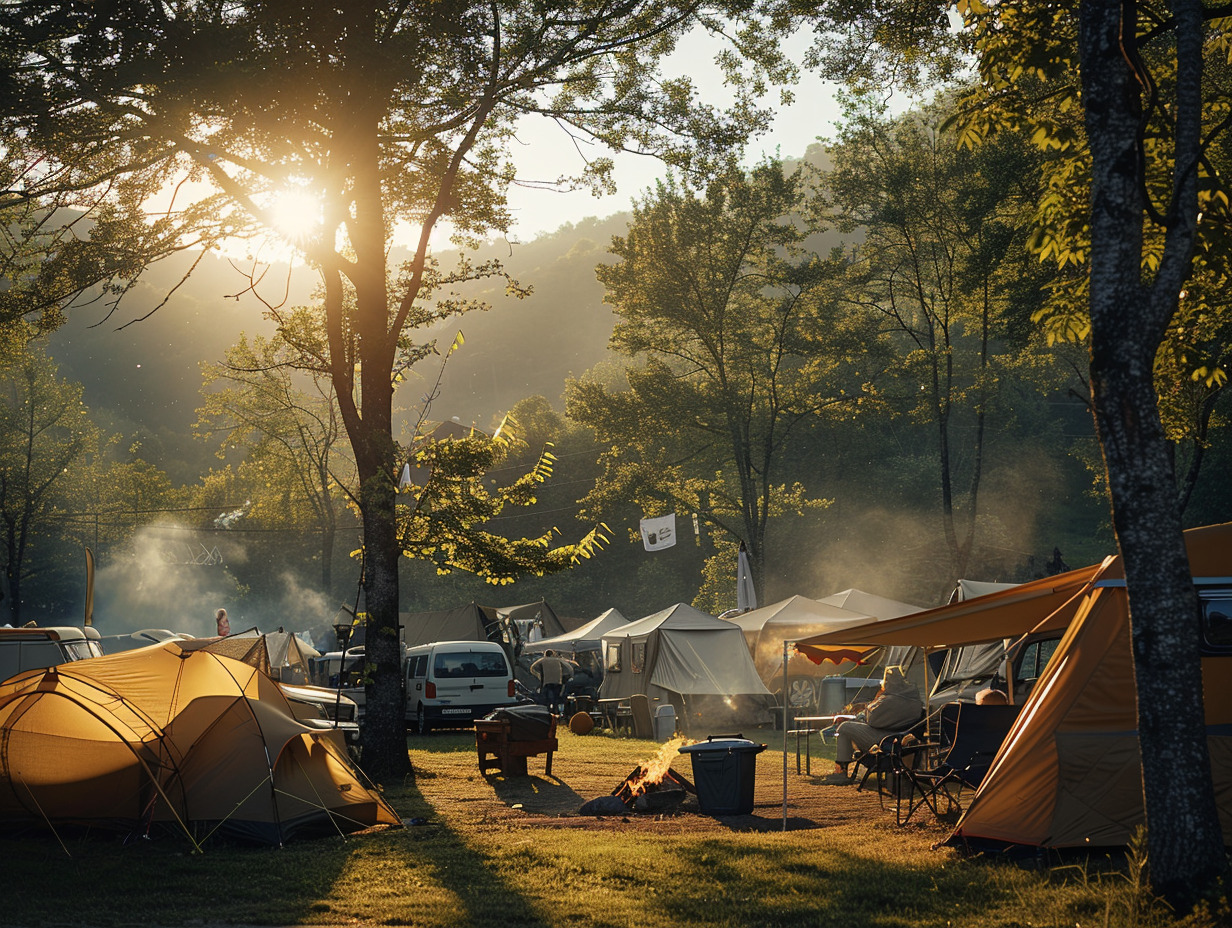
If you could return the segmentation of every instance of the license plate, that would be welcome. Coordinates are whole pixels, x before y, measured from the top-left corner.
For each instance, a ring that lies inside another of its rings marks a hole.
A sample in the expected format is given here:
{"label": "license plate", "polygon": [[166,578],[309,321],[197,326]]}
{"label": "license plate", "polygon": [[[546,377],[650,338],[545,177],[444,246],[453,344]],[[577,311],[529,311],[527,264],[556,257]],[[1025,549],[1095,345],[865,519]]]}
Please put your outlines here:
{"label": "license plate", "polygon": [[472,712],[469,708],[445,708],[441,710],[443,714],[457,714],[468,715]]}

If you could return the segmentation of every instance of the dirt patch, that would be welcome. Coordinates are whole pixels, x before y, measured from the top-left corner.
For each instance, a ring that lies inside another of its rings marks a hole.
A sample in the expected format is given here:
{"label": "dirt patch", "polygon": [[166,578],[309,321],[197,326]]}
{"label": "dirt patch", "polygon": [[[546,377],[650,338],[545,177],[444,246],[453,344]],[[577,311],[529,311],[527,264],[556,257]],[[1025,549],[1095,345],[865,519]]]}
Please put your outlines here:
{"label": "dirt patch", "polygon": [[[555,754],[552,777],[545,777],[543,757],[529,759],[529,776],[507,778],[498,774],[479,775],[474,751],[453,750],[446,752],[412,750],[412,759],[418,773],[416,787],[435,808],[479,828],[525,828],[599,830],[628,829],[660,833],[769,832],[785,830],[821,829],[862,823],[895,829],[893,799],[879,797],[871,781],[863,792],[854,785],[833,785],[820,781],[833,765],[815,758],[812,776],[795,774],[794,753],[789,758],[784,811],[783,755],[769,750],[757,755],[753,812],[747,815],[717,816],[700,813],[695,797],[690,796],[675,814],[580,815],[577,810],[588,800],[610,794],[637,765],[650,759],[659,746],[652,742],[576,736],[566,732],[560,735],[561,749]],[[932,843],[949,834],[944,825],[930,819],[906,827]],[[681,754],[670,767],[691,782],[693,778],[690,758]]]}

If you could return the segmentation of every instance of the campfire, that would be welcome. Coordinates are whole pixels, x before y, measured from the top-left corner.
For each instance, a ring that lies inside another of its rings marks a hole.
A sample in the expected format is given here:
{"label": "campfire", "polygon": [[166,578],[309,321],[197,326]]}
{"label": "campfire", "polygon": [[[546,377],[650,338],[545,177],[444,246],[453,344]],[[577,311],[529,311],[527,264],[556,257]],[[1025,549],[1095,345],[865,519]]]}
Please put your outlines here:
{"label": "campfire", "polygon": [[678,754],[678,748],[687,742],[681,738],[666,743],[651,760],[639,765],[610,793],[636,812],[659,812],[672,811],[682,803],[687,793],[697,794],[694,785],[670,767],[671,762]]}

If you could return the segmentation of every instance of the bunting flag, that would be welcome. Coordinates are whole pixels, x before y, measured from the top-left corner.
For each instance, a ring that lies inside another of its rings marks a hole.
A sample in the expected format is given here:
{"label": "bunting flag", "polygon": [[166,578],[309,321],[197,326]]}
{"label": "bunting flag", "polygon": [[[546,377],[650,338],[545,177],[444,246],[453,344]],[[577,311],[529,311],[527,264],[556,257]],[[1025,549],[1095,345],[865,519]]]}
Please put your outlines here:
{"label": "bunting flag", "polygon": [[671,513],[661,517],[640,520],[640,528],[645,550],[650,551],[658,551],[674,546],[676,542],[675,513]]}

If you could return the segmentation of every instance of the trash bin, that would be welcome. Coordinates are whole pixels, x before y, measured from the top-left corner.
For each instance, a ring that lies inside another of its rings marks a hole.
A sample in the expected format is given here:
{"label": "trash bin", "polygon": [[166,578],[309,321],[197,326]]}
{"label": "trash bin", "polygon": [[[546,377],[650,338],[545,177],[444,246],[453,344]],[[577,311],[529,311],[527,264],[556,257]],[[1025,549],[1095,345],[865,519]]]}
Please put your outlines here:
{"label": "trash bin", "polygon": [[839,676],[822,678],[821,684],[820,715],[838,715],[848,703],[847,696],[847,683],[846,678]]}
{"label": "trash bin", "polygon": [[738,735],[711,735],[703,742],[682,746],[678,752],[690,755],[700,811],[704,813],[718,815],[740,815],[749,813],[753,810],[756,763],[756,756],[766,748],[766,744],[757,744]]}
{"label": "trash bin", "polygon": [[676,714],[674,706],[667,704],[657,706],[654,718],[654,736],[656,741],[664,742],[669,740],[674,736],[676,728]]}

